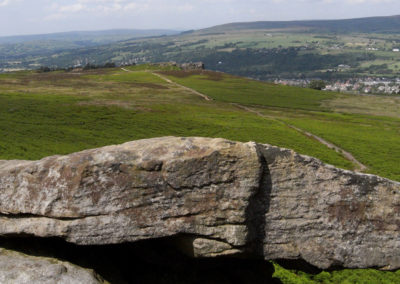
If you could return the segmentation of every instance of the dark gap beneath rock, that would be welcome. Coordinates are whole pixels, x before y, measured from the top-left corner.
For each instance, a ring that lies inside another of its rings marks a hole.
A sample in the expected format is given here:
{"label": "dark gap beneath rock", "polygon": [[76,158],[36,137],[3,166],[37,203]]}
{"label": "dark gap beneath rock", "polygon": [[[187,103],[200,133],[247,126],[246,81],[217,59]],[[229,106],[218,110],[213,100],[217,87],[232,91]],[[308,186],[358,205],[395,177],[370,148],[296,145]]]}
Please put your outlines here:
{"label": "dark gap beneath rock", "polygon": [[112,284],[117,283],[162,283],[211,283],[220,284],[253,283],[281,283],[279,279],[272,278],[274,269],[272,264],[260,258],[252,259],[225,257],[202,259],[195,259],[181,253],[175,246],[176,238],[168,238],[113,245],[89,246],[80,246],[66,242],[62,239],[56,238],[40,238],[29,236],[19,236],[0,237],[0,247],[24,253],[28,255],[50,257],[70,262],[79,266],[92,269]]}

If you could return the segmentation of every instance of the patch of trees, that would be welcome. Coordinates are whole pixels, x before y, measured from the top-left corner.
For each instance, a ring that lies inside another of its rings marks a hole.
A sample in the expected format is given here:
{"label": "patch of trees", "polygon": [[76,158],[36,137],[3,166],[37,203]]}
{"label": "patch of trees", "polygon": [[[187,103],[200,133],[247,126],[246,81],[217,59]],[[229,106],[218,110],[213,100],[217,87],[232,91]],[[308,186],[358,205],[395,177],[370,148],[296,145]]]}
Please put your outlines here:
{"label": "patch of trees", "polygon": [[103,68],[115,68],[116,66],[116,64],[112,62],[108,62],[103,65],[97,65],[89,63],[84,66],[83,69],[84,70],[89,70]]}
{"label": "patch of trees", "polygon": [[[248,49],[236,49],[231,52],[224,52],[209,48],[180,53],[167,59],[178,62],[203,61],[208,69],[226,72],[238,75],[264,79],[280,77],[300,78],[309,77],[310,73],[320,72],[320,70],[329,69],[334,70],[338,65],[343,64],[352,66],[353,68],[359,66],[362,61],[375,59],[375,55],[362,53],[346,53],[334,55],[330,54],[324,55],[311,51],[306,52],[300,47],[293,47],[289,48],[259,49],[246,48]],[[339,72],[332,72],[329,76],[339,75]]]}
{"label": "patch of trees", "polygon": [[[89,70],[103,68],[113,68],[117,67],[115,63],[113,62],[108,62],[102,65],[97,65],[89,63],[84,66],[83,69],[84,70]],[[71,71],[75,68],[71,67],[63,68],[51,68],[47,66],[42,66],[37,70],[39,73],[43,73],[55,71]]]}
{"label": "patch of trees", "polygon": [[47,66],[41,66],[38,70],[38,72],[43,73],[54,71],[54,70]]}
{"label": "patch of trees", "polygon": [[325,88],[326,86],[326,82],[322,80],[313,80],[308,84],[308,88],[314,89],[317,90],[321,90]]}
{"label": "patch of trees", "polygon": [[371,73],[379,73],[381,74],[390,73],[394,72],[392,70],[388,69],[388,65],[386,64],[382,64],[380,65],[371,65],[368,67],[368,71]]}

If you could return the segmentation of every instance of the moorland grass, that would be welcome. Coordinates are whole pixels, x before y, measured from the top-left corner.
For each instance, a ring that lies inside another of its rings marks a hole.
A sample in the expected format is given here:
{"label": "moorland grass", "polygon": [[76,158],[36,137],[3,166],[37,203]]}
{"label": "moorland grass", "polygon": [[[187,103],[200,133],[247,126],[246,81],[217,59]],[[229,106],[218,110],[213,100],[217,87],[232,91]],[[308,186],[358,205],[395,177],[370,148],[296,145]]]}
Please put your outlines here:
{"label": "moorland grass", "polygon": [[246,142],[255,141],[262,143],[268,143],[294,149],[299,152],[319,157],[326,162],[346,168],[352,168],[351,164],[333,151],[328,151],[318,143],[275,121],[261,118],[232,107],[213,107],[206,105],[180,104],[182,105],[165,104],[161,105],[157,104],[147,105],[146,111],[141,107],[122,108],[114,105],[98,104],[91,105],[89,99],[69,96],[50,96],[34,94],[7,95],[0,94],[0,130],[2,134],[0,141],[0,159],[39,159],[46,156],[56,154],[66,154],[89,148],[97,147],[145,138],[164,136],[190,136],[219,137]]}
{"label": "moorland grass", "polygon": [[[378,105],[365,107],[373,98],[366,96],[357,96],[357,98],[348,98],[344,95],[283,86],[279,86],[233,76],[217,74],[218,80],[212,79],[212,72],[174,72],[165,72],[172,80],[201,92],[219,101],[240,103],[246,105],[258,106],[259,111],[319,136],[327,140],[353,154],[353,156],[369,168],[368,172],[380,175],[395,180],[400,180],[400,169],[399,165],[400,153],[400,119],[393,117],[377,116],[384,113],[387,106]],[[349,112],[354,108],[356,113],[362,111],[357,107],[357,103],[372,115],[350,113],[334,113],[337,104],[329,103],[332,101],[352,101],[354,106],[348,106],[345,110]],[[395,116],[399,105],[390,105],[391,112],[387,115]],[[391,102],[400,102],[392,99]]]}
{"label": "moorland grass", "polygon": [[[290,86],[281,86],[270,83],[252,80],[220,73],[210,72],[202,73],[204,72],[186,72],[187,76],[182,76],[183,71],[173,72],[162,72],[174,81],[203,93],[216,100],[224,102],[230,102],[251,105],[257,105],[309,110],[322,110],[326,109],[322,104],[323,100],[328,100],[334,98],[339,95],[333,93],[322,92],[310,89],[292,87]],[[215,76],[219,79],[214,79]]]}
{"label": "moorland grass", "polygon": [[288,119],[290,123],[313,133],[330,141],[352,153],[358,160],[363,162],[369,168],[369,172],[395,180],[400,181],[400,168],[399,164],[400,152],[400,119],[392,118],[360,115],[348,114],[326,114],[318,116],[316,115],[301,118],[299,117]]}
{"label": "moorland grass", "polygon": [[[136,72],[126,72],[119,69],[97,70],[71,76],[67,73],[55,72],[51,74],[31,74],[27,83],[26,76],[21,79],[18,72],[15,77],[7,76],[7,80],[0,80],[3,84],[11,80],[14,84],[0,86],[0,116],[2,137],[0,141],[0,159],[37,159],[54,154],[65,154],[85,149],[124,142],[137,139],[171,135],[180,136],[195,136],[218,137],[242,141],[255,141],[294,149],[301,153],[319,157],[324,161],[345,168],[352,168],[351,164],[336,153],[274,120],[267,120],[246,112],[228,104],[204,101],[200,98],[165,82],[151,73],[142,71],[148,67],[131,67]],[[48,86],[48,77],[53,78],[52,85]],[[154,84],[163,87],[154,89]]]}
{"label": "moorland grass", "polygon": [[114,71],[116,72],[111,72],[108,74],[100,76],[98,75],[89,75],[84,77],[89,78],[93,80],[103,81],[107,81],[123,83],[138,83],[147,84],[151,83],[156,84],[161,84],[165,83],[163,80],[156,76],[148,72],[144,71],[140,71],[122,72],[119,70]]}

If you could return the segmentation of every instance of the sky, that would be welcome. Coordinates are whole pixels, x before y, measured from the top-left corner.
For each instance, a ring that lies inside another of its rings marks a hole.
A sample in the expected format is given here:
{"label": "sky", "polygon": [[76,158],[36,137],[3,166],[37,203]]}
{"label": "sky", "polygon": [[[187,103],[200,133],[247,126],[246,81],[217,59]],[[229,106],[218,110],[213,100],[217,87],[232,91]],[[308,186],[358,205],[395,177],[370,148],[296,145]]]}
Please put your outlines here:
{"label": "sky", "polygon": [[308,19],[337,19],[396,15],[400,14],[400,0],[0,0],[0,36],[30,34],[37,34],[70,31],[80,31],[118,29],[164,29],[185,30],[203,28],[225,23],[251,21],[303,20]]}

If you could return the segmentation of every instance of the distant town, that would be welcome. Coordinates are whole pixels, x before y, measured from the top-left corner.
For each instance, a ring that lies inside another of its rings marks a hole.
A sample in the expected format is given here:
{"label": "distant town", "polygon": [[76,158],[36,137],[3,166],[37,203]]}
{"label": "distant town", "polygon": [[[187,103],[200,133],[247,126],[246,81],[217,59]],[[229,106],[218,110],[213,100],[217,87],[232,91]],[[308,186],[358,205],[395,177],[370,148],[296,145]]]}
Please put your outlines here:
{"label": "distant town", "polygon": [[[371,94],[394,95],[400,95],[400,77],[394,79],[380,78],[368,77],[366,78],[356,78],[344,80],[337,80],[333,82],[327,82],[324,88],[321,89],[324,91],[329,91],[349,93],[360,94]],[[277,79],[273,82],[277,84],[286,85],[304,87],[308,87],[313,80],[309,79]]]}

